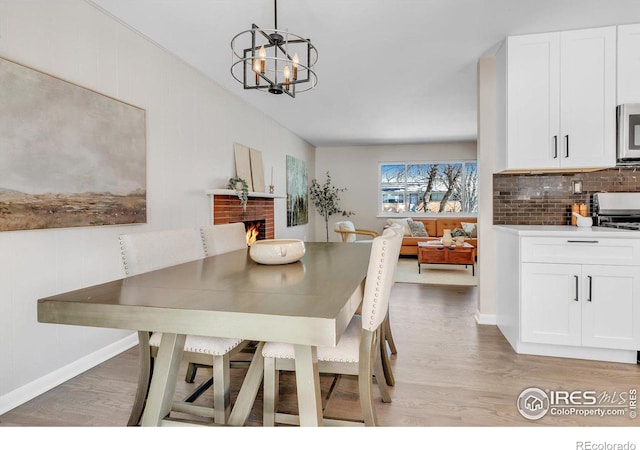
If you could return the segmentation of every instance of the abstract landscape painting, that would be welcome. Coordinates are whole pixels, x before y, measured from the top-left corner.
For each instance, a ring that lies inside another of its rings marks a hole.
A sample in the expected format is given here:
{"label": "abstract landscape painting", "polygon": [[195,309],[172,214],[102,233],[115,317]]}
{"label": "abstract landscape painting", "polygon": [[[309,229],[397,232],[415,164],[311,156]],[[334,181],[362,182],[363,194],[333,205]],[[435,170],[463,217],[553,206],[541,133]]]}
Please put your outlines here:
{"label": "abstract landscape painting", "polygon": [[0,231],[140,223],[146,223],[146,148],[145,111],[139,108],[5,59],[0,58]]}
{"label": "abstract landscape painting", "polygon": [[287,227],[291,227],[308,223],[308,184],[306,166],[305,161],[286,155],[286,162],[287,192]]}

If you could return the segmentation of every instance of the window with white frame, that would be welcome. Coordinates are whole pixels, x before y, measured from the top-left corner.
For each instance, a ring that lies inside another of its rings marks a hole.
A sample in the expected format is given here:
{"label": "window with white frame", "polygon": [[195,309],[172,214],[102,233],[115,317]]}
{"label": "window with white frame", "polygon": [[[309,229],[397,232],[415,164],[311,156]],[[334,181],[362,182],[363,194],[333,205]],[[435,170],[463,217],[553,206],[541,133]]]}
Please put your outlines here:
{"label": "window with white frame", "polygon": [[477,213],[477,160],[469,161],[381,163],[379,173],[380,213],[385,214],[398,214],[427,215],[451,213]]}

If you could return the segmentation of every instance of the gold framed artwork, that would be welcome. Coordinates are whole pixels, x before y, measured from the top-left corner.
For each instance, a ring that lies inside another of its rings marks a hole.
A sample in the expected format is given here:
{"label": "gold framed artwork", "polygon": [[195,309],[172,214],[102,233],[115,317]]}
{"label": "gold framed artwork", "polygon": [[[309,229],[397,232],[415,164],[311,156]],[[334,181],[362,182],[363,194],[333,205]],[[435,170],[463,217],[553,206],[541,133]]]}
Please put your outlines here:
{"label": "gold framed artwork", "polygon": [[0,58],[0,231],[146,223],[146,113],[143,109],[4,58]]}

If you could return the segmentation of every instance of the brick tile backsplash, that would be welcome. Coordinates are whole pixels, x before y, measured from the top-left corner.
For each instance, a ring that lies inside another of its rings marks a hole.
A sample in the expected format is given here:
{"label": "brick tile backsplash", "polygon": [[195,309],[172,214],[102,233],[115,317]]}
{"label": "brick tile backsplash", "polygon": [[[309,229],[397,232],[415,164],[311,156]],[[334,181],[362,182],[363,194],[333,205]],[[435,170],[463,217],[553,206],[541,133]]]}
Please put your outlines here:
{"label": "brick tile backsplash", "polygon": [[[640,168],[616,168],[599,171],[579,173],[525,174],[493,174],[493,222],[497,225],[565,225],[570,223],[571,215],[571,207],[573,203],[587,203],[590,216],[592,212],[592,194],[598,192],[640,192]],[[573,181],[583,181],[582,194],[572,194]]]}

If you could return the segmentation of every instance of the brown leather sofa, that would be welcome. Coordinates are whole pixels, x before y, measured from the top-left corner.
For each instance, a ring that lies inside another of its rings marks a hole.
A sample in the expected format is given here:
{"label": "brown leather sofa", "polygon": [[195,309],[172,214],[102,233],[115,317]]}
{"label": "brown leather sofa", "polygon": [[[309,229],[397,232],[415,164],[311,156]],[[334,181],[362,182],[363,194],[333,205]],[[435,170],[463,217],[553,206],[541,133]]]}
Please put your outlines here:
{"label": "brown leather sofa", "polygon": [[[462,228],[461,222],[470,223],[477,223],[477,218],[473,217],[439,218],[419,218],[413,217],[411,220],[423,222],[429,237],[413,237],[405,235],[402,242],[402,246],[400,252],[401,255],[417,255],[417,243],[421,241],[435,240],[442,238],[444,229],[448,229],[452,230],[456,228]],[[465,241],[476,247],[476,258],[478,253],[478,241],[477,237],[465,238]]]}

